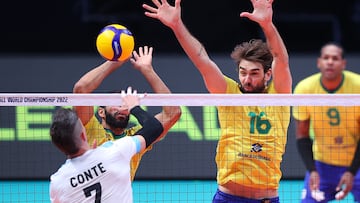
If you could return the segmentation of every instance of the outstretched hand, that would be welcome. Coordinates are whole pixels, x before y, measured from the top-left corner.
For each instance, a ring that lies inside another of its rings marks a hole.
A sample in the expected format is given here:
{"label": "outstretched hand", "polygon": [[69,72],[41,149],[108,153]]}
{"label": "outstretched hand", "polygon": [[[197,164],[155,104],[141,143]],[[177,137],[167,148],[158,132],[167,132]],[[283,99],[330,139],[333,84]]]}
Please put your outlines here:
{"label": "outstretched hand", "polygon": [[272,18],[273,14],[272,6],[273,0],[251,0],[252,4],[254,9],[252,13],[246,12],[242,12],[240,15],[240,17],[244,17],[248,18],[253,21],[258,23],[261,27],[261,25],[265,25],[272,22]]}
{"label": "outstretched hand", "polygon": [[175,0],[175,4],[176,5],[172,6],[166,1],[168,0],[160,0],[162,1],[156,0],[152,0],[155,6],[150,6],[146,4],[143,4],[143,8],[147,10],[145,13],[146,16],[156,19],[160,20],[163,24],[171,28],[175,27],[177,23],[181,21],[181,5],[180,7],[181,0]]}
{"label": "outstretched hand", "polygon": [[152,68],[152,59],[153,47],[143,46],[145,47],[139,47],[139,49],[137,53],[134,49],[133,54],[133,58],[130,59],[130,61],[134,67],[136,69],[140,71],[143,71],[141,70]]}
{"label": "outstretched hand", "polygon": [[143,95],[139,95],[137,94],[137,90],[132,90],[132,88],[128,86],[127,91],[126,93],[125,90],[122,90],[121,93],[122,100],[122,104],[121,106],[128,109],[129,113],[133,107],[140,105],[140,98],[142,98],[145,96]]}

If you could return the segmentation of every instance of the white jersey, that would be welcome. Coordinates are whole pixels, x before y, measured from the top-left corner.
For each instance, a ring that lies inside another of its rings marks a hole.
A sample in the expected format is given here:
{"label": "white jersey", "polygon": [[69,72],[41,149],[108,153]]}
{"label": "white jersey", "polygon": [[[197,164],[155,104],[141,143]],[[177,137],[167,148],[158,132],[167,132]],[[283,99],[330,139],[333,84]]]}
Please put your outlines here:
{"label": "white jersey", "polygon": [[51,202],[65,202],[67,203],[74,202],[78,203],[83,202],[99,203],[109,202],[128,203],[133,201],[132,192],[130,173],[130,161],[133,155],[140,151],[140,143],[136,137],[124,137],[124,138],[114,141],[107,142],[93,150],[89,150],[81,156],[72,159],[68,159],[60,168],[59,170],[50,177],[50,196]]}

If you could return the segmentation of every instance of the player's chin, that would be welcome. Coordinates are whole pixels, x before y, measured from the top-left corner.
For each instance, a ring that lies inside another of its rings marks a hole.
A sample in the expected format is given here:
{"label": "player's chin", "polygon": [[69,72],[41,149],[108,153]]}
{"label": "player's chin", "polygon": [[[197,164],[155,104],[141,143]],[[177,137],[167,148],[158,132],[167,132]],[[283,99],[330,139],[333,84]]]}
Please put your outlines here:
{"label": "player's chin", "polygon": [[256,90],[252,87],[244,87],[243,89],[243,93],[256,93]]}
{"label": "player's chin", "polygon": [[127,115],[121,114],[119,114],[115,116],[116,120],[122,121],[127,119]]}

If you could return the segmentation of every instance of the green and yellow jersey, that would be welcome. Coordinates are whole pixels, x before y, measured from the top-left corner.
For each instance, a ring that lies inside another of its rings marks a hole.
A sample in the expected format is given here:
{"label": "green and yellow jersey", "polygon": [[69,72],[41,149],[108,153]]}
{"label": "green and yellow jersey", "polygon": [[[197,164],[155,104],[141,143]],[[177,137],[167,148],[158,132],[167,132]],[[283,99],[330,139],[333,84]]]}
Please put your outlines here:
{"label": "green and yellow jersey", "polygon": [[[85,126],[86,131],[88,140],[88,144],[89,143],[91,147],[95,139],[97,141],[97,145],[100,145],[107,141],[119,139],[125,136],[133,136],[138,130],[142,128],[142,126],[141,125],[137,125],[133,127],[124,130],[123,134],[118,136],[114,135],[113,135],[111,131],[104,128],[95,116],[95,114]],[[131,175],[131,180],[134,180],[134,178],[142,157],[146,152],[152,149],[152,145],[150,145],[150,146],[140,153],[134,155],[131,160],[131,169],[130,171]]]}
{"label": "green and yellow jersey", "polygon": [[[280,168],[280,164],[284,153],[287,140],[287,133],[290,120],[290,106],[217,106],[218,114],[221,130],[221,136],[219,140],[217,148],[216,161],[218,169],[217,180],[219,185],[223,185],[229,181],[242,185],[251,186],[255,188],[265,188],[278,189],[280,179],[282,175]],[[227,84],[227,94],[242,94],[239,88],[239,84],[233,80],[225,76]],[[271,94],[276,93],[271,83],[267,92]]]}
{"label": "green and yellow jersey", "polygon": [[[297,107],[293,107],[293,117],[298,120],[302,121],[310,119],[310,135],[313,140],[313,145],[314,159],[328,164],[340,166],[350,166],[352,160],[360,137],[360,106],[301,106]],[[297,84],[294,91],[295,94],[327,94],[331,93],[338,94],[356,94],[360,93],[360,75],[349,71],[343,71],[343,80],[339,87],[331,91],[327,90],[321,83],[321,74],[319,73],[313,75],[306,78]]]}

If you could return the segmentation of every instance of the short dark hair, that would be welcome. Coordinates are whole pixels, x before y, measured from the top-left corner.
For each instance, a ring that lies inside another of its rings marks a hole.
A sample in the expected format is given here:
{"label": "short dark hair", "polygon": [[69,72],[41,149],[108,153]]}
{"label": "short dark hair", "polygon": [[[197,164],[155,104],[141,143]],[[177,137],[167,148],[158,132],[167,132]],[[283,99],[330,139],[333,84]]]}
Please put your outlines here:
{"label": "short dark hair", "polygon": [[[110,93],[121,93],[122,90],[112,90],[110,91],[104,92],[109,94]],[[104,105],[100,106],[98,106],[105,109],[106,106],[102,106]]]}
{"label": "short dark hair", "polygon": [[265,73],[271,68],[272,60],[273,62],[273,57],[267,45],[268,44],[264,42],[260,39],[251,39],[253,40],[236,45],[234,49],[231,54],[231,58],[236,62],[237,66],[239,66],[241,60],[246,60],[259,63],[262,64]]}
{"label": "short dark hair", "polygon": [[80,135],[74,135],[78,134],[78,130],[75,130],[80,121],[76,113],[71,109],[63,108],[59,108],[54,112],[52,119],[52,123],[50,129],[50,134],[52,142],[62,151],[66,154],[69,155],[77,153],[79,151],[78,140],[80,137]]}
{"label": "short dark hair", "polygon": [[341,56],[344,60],[345,56],[345,50],[343,46],[339,43],[337,42],[331,41],[326,43],[321,47],[320,52],[320,57],[322,54],[322,52],[325,47],[330,46],[335,46],[339,48],[340,50],[341,48]]}

